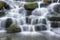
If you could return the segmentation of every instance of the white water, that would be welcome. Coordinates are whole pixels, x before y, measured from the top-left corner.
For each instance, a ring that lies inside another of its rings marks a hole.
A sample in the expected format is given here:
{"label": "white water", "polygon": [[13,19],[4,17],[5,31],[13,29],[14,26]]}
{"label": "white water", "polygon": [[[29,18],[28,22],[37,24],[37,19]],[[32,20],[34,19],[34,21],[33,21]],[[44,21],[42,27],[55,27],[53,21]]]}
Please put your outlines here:
{"label": "white water", "polygon": [[[0,32],[3,32],[5,24],[5,22],[7,18],[11,18],[13,21],[13,23],[16,23],[17,22],[23,33],[24,32],[36,32],[35,29],[36,31],[35,26],[37,25],[45,25],[47,29],[47,30],[44,31],[50,31],[51,28],[50,25],[51,27],[50,23],[46,17],[49,12],[49,10],[52,10],[53,12],[53,6],[51,5],[50,4],[47,8],[43,7],[41,9],[40,4],[44,2],[43,1],[37,2],[38,4],[38,8],[36,8],[36,9],[32,11],[32,15],[28,16],[29,19],[31,19],[31,24],[26,24],[26,16],[27,18],[26,13],[27,13],[25,9],[24,8],[24,4],[27,2],[20,0],[22,1],[9,0],[2,0],[4,1],[10,5],[11,8],[8,12],[6,9],[6,15],[5,16],[0,18],[0,28],[2,28],[2,30],[0,30]],[[47,24],[43,24],[41,20],[42,20],[45,19]],[[59,4],[57,3],[51,3],[54,5]],[[36,20],[38,20],[37,23],[36,25]],[[3,24],[3,25],[2,26],[2,24]],[[40,27],[41,26],[39,26],[39,27]]]}

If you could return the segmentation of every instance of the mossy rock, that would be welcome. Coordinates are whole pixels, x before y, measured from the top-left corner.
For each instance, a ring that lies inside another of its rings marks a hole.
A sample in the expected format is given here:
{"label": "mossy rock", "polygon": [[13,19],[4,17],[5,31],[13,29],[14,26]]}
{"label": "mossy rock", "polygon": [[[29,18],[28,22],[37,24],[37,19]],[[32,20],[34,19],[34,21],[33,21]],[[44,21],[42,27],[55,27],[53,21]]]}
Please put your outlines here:
{"label": "mossy rock", "polygon": [[11,18],[7,18],[5,24],[5,28],[7,28],[13,23]]}
{"label": "mossy rock", "polygon": [[44,2],[48,2],[52,0],[44,0]]}
{"label": "mossy rock", "polygon": [[21,28],[18,28],[20,27],[16,24],[13,24],[7,29],[7,33],[16,33],[21,32]]}
{"label": "mossy rock", "polygon": [[35,10],[33,9],[38,8],[38,4],[37,3],[33,3],[31,4],[25,4],[24,7],[26,10]]}
{"label": "mossy rock", "polygon": [[37,0],[35,0],[26,0],[26,2],[33,2]]}
{"label": "mossy rock", "polygon": [[51,0],[44,0],[44,2],[50,4],[51,2]]}
{"label": "mossy rock", "polygon": [[0,1],[0,10],[4,8],[8,10],[10,9],[10,7],[6,2],[2,1]]}

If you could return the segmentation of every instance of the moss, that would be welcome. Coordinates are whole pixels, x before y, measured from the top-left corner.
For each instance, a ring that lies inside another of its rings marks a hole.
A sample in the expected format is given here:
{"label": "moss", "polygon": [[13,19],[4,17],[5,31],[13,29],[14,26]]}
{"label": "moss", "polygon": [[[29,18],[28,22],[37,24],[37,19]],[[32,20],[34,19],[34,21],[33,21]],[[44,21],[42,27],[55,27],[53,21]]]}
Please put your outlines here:
{"label": "moss", "polygon": [[26,0],[26,2],[33,2],[37,0],[35,0]]}
{"label": "moss", "polygon": [[44,0],[44,2],[50,4],[51,2],[51,0]]}
{"label": "moss", "polygon": [[52,0],[44,0],[44,2],[48,2]]}
{"label": "moss", "polygon": [[10,7],[6,2],[2,1],[0,1],[0,10],[4,8],[3,7],[8,10],[10,9]]}
{"label": "moss", "polygon": [[36,3],[31,3],[33,4],[28,4],[24,5],[24,8],[27,10],[32,10],[38,7],[38,4]]}
{"label": "moss", "polygon": [[21,32],[21,30],[18,26],[17,24],[13,24],[7,29],[7,33],[14,33]]}
{"label": "moss", "polygon": [[0,9],[2,9],[4,5],[4,3],[0,1]]}

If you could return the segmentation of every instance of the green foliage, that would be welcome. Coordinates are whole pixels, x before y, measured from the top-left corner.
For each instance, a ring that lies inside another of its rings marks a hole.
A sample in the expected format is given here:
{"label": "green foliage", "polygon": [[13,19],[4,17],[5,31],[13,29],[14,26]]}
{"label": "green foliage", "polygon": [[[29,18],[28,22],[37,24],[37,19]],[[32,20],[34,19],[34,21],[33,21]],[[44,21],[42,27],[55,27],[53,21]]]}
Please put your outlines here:
{"label": "green foliage", "polygon": [[24,5],[24,8],[28,10],[30,10],[34,9],[38,7],[38,4],[36,3],[32,3],[34,4],[28,4]]}
{"label": "green foliage", "polygon": [[7,33],[14,33],[21,32],[21,30],[17,24],[13,24],[7,29]]}

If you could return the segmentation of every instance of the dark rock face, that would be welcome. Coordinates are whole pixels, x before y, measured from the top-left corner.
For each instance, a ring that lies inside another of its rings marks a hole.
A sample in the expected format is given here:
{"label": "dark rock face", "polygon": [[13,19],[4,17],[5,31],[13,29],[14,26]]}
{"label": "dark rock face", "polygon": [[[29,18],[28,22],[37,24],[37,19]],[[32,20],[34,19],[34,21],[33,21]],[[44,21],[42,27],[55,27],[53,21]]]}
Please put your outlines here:
{"label": "dark rock face", "polygon": [[27,24],[31,24],[31,18],[30,20],[27,16],[26,18],[26,22]]}
{"label": "dark rock face", "polygon": [[13,24],[7,29],[7,33],[16,33],[21,32],[21,28],[19,28],[17,24]]}
{"label": "dark rock face", "polygon": [[40,22],[38,23],[46,24],[47,24],[47,23],[46,19],[42,19],[38,21]]}
{"label": "dark rock face", "polygon": [[53,0],[53,2],[57,2],[57,0]]}
{"label": "dark rock face", "polygon": [[11,18],[7,18],[9,19],[6,19],[5,26],[5,28],[11,27],[9,26],[13,23]]}
{"label": "dark rock face", "polygon": [[51,25],[52,28],[57,28],[58,27],[58,23],[56,22],[52,22]]}
{"label": "dark rock face", "polygon": [[38,24],[38,19],[36,19],[33,21],[33,25]]}
{"label": "dark rock face", "polygon": [[36,27],[35,25],[35,30],[38,31],[42,31],[47,30],[47,27],[44,25],[37,25]]}
{"label": "dark rock face", "polygon": [[60,17],[51,17],[47,19],[51,20],[49,21],[60,21]]}
{"label": "dark rock face", "polygon": [[51,17],[47,19],[50,21],[51,21],[51,26],[52,28],[56,28],[60,26],[57,26],[60,24],[58,22],[60,21],[60,17]]}
{"label": "dark rock face", "polygon": [[33,10],[26,10],[27,12],[26,16],[30,16],[31,15]]}
{"label": "dark rock face", "polygon": [[0,10],[4,8],[8,10],[10,9],[10,7],[6,2],[2,1],[0,1]]}
{"label": "dark rock face", "polygon": [[47,24],[47,23],[46,19],[43,19],[42,22],[43,24]]}
{"label": "dark rock face", "polygon": [[40,4],[40,7],[47,7],[48,5],[48,3],[44,3]]}
{"label": "dark rock face", "polygon": [[53,7],[55,8],[53,8],[56,13],[60,13],[60,4],[58,4]]}
{"label": "dark rock face", "polygon": [[0,12],[0,17],[5,16],[5,12]]}

